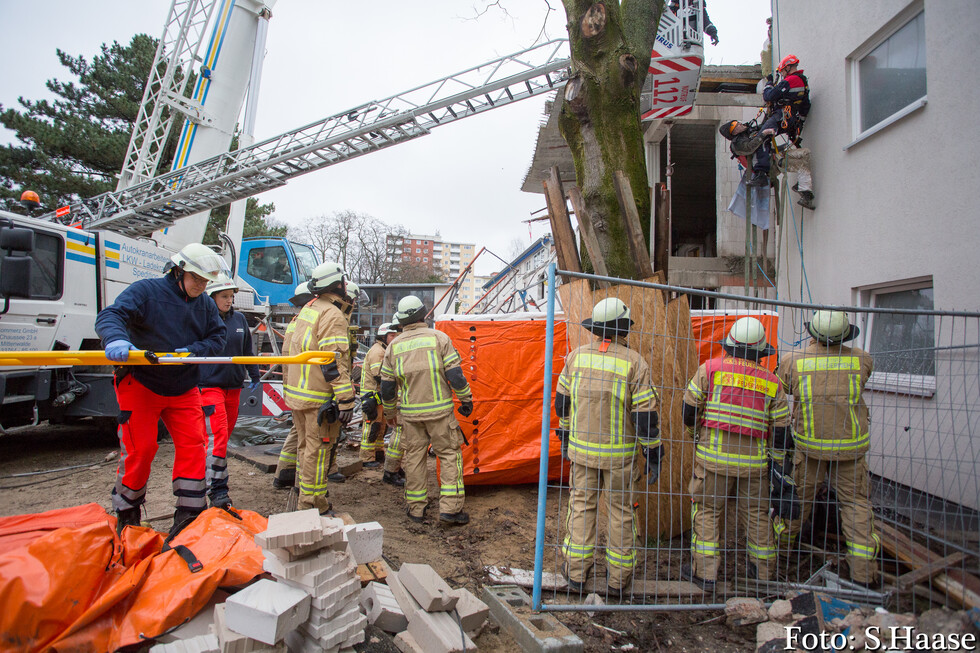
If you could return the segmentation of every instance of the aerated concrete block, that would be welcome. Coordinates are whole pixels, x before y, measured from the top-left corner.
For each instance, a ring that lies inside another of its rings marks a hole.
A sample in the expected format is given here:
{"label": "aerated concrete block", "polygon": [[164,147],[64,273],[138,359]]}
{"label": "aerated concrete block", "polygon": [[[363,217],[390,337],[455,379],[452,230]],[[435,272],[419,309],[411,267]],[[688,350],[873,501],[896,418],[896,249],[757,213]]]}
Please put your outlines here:
{"label": "aerated concrete block", "polygon": [[376,582],[371,582],[361,591],[360,603],[367,617],[368,622],[389,633],[397,633],[407,629],[408,622],[389,586]]}
{"label": "aerated concrete block", "polygon": [[164,644],[158,644],[150,648],[151,653],[219,653],[218,640],[214,634],[207,634],[185,639],[177,640]]}
{"label": "aerated concrete block", "polygon": [[355,622],[358,618],[362,616],[359,610],[359,606],[356,602],[352,602],[346,609],[327,621],[315,625],[308,621],[304,622],[300,627],[301,630],[311,637],[319,640]]}
{"label": "aerated concrete block", "polygon": [[320,541],[323,537],[323,531],[319,513],[315,508],[306,510],[270,515],[266,530],[255,535],[255,543],[265,549],[272,549],[312,544]]}
{"label": "aerated concrete block", "polygon": [[413,616],[408,625],[408,631],[422,649],[428,653],[461,653],[478,649],[468,635],[460,631],[459,625],[455,618],[447,612],[432,612],[418,611]]}
{"label": "aerated concrete block", "polygon": [[410,632],[406,630],[407,631],[400,632],[394,639],[396,645],[402,653],[428,653],[420,647]]}
{"label": "aerated concrete block", "polygon": [[302,544],[280,548],[265,549],[283,562],[291,562],[314,554],[326,548],[332,548],[341,543],[344,537],[344,525],[342,519],[330,518],[320,516],[323,536],[320,541],[309,544]]}
{"label": "aerated concrete block", "polygon": [[384,530],[379,522],[367,522],[346,526],[344,539],[348,541],[350,551],[357,564],[365,564],[380,560],[382,555],[383,537]]}
{"label": "aerated concrete block", "polygon": [[282,579],[284,583],[304,589],[314,597],[319,597],[344,584],[351,578],[356,578],[356,566],[352,558],[345,553],[328,550],[319,555],[326,556],[329,564],[296,579]]}
{"label": "aerated concrete block", "polygon": [[458,600],[457,596],[451,595],[451,589],[430,565],[423,564],[404,563],[398,572],[401,583],[425,611],[430,612],[453,610]]}
{"label": "aerated concrete block", "polygon": [[319,650],[330,649],[337,650],[347,642],[355,640],[359,634],[363,635],[364,630],[367,625],[366,617],[362,615],[355,608],[354,612],[355,616],[354,621],[348,622],[343,626],[339,626],[327,633],[322,637],[316,638],[309,634],[306,628],[306,624],[300,627],[296,632],[308,641],[316,644],[319,648],[314,650],[321,651]]}
{"label": "aerated concrete block", "polygon": [[585,643],[576,635],[549,613],[536,613],[531,610],[531,598],[517,585],[501,585],[490,587],[484,587],[482,597],[495,621],[517,641],[522,651],[526,653],[583,653]]}
{"label": "aerated concrete block", "polygon": [[265,643],[238,633],[227,627],[225,616],[226,607],[223,603],[215,606],[213,613],[213,624],[214,634],[217,636],[221,653],[264,653],[277,650],[280,648],[285,649],[284,645],[280,643],[277,647],[271,647]]}
{"label": "aerated concrete block", "polygon": [[391,571],[386,578],[387,585],[395,597],[407,620],[410,620],[412,616],[416,611],[421,609],[419,604],[408,591],[401,582],[397,572]]}
{"label": "aerated concrete block", "polygon": [[306,591],[266,579],[262,579],[228,598],[226,602],[225,619],[227,627],[237,632],[270,645],[280,642],[286,633],[294,629],[307,620],[309,613],[311,598]]}
{"label": "aerated concrete block", "polygon": [[325,593],[321,596],[314,597],[311,602],[310,619],[319,618],[328,618],[339,611],[338,608],[358,599],[357,595],[361,589],[359,577],[351,577],[336,588]]}
{"label": "aerated concrete block", "polygon": [[472,633],[481,627],[486,620],[489,614],[489,608],[486,603],[477,598],[472,592],[464,588],[458,588],[451,591],[458,599],[455,609],[460,618],[463,629],[466,633]]}

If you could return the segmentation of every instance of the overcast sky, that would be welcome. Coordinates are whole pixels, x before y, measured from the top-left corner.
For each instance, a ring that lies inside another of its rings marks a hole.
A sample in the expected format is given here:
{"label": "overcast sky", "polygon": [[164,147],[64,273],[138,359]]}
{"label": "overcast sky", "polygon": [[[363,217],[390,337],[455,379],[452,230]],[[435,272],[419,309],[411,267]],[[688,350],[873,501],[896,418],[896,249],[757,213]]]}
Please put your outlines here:
{"label": "overcast sky", "polygon": [[[366,102],[381,99],[527,47],[535,42],[547,13],[544,0],[501,0],[510,17],[495,9],[476,20],[471,19],[485,1],[452,0],[348,2],[321,0],[278,0],[273,9],[256,123],[256,137],[259,141]],[[426,235],[440,231],[443,239],[486,246],[506,259],[515,237],[527,244],[549,231],[546,221],[529,226],[522,222],[544,206],[543,196],[519,191],[530,162],[545,100],[530,99],[438,128],[430,135],[295,179],[285,187],[259,195],[259,200],[276,204],[276,216],[289,224],[343,210],[362,212]],[[171,1],[165,0],[0,0],[0,105],[15,106],[18,97],[38,99],[50,97],[44,85],[49,78],[75,81],[57,60],[56,48],[91,59],[106,42],[126,43],[140,31],[159,39]],[[719,29],[720,45],[706,45],[707,64],[757,64],[765,35],[765,19],[770,13],[769,0],[710,1],[710,18]],[[566,38],[564,11],[559,0],[552,0],[547,34],[551,38]],[[498,269],[499,262],[485,254],[486,261],[476,267],[479,274]],[[0,128],[0,142],[13,142],[13,134]]]}

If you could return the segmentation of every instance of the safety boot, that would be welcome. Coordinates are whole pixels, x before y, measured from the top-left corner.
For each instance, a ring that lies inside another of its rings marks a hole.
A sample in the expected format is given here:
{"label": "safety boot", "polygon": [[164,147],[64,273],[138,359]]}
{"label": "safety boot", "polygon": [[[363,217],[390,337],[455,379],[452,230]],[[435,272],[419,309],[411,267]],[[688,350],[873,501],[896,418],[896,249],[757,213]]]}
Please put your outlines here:
{"label": "safety boot", "polygon": [[382,481],[385,483],[390,484],[396,487],[403,487],[405,484],[405,479],[396,472],[385,471],[383,474]]}
{"label": "safety boot", "polygon": [[343,483],[347,480],[344,474],[339,471],[328,475],[327,477],[330,482],[337,483]]}
{"label": "safety boot", "polygon": [[410,520],[416,523],[426,523],[426,517],[427,505],[423,510],[423,511],[421,516],[416,516],[411,513],[411,508],[408,508],[406,512],[407,515]]}
{"label": "safety boot", "polygon": [[689,564],[684,563],[681,565],[680,574],[682,579],[687,580],[707,591],[713,591],[715,587],[715,581],[704,579],[694,574],[693,569]]}
{"label": "safety boot", "polygon": [[232,506],[232,500],[231,500],[227,489],[221,489],[208,494],[212,508],[213,507],[224,509],[228,508]]}
{"label": "safety boot", "polygon": [[296,474],[295,469],[284,469],[281,473],[274,476],[273,481],[273,487],[276,489],[287,489],[295,485],[295,478]]}
{"label": "safety boot", "polygon": [[753,176],[746,183],[747,186],[752,187],[761,187],[768,186],[769,182],[769,177],[768,173],[760,170],[755,172]]}
{"label": "safety boot", "polygon": [[797,204],[803,207],[811,210],[815,210],[814,194],[810,191],[799,191],[800,198],[797,203]]}
{"label": "safety boot", "polygon": [[121,535],[123,529],[127,526],[139,526],[141,521],[141,514],[139,505],[116,512],[117,520],[116,531],[117,535]]}
{"label": "safety boot", "polygon": [[573,580],[569,575],[567,562],[563,563],[561,574],[565,577],[567,584],[567,590],[572,593],[576,593],[581,594],[585,589],[586,583],[588,576],[588,571],[586,574],[584,580],[580,581]]}
{"label": "safety boot", "polygon": [[466,525],[469,521],[469,517],[468,513],[461,511],[454,513],[440,513],[439,520],[443,523],[450,525]]}
{"label": "safety boot", "polygon": [[362,468],[373,469],[381,467],[382,463],[375,460],[372,461],[364,462],[362,464]]}
{"label": "safety boot", "polygon": [[169,542],[193,521],[199,515],[201,511],[191,510],[184,508],[177,508],[175,511],[173,524],[168,534],[167,541]]}

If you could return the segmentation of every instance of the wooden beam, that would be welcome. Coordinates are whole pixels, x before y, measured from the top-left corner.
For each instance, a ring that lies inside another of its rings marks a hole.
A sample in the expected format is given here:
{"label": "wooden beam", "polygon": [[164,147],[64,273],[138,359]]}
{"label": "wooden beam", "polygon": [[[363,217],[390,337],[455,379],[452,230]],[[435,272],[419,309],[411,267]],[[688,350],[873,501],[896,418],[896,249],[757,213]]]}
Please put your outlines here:
{"label": "wooden beam", "polygon": [[953,554],[933,561],[912,571],[897,577],[896,584],[903,590],[907,589],[912,585],[931,578],[936,575],[961,562],[965,559],[966,555],[960,551]]}
{"label": "wooden beam", "polygon": [[614,171],[614,184],[622,213],[627,234],[627,240],[631,255],[636,265],[637,278],[644,279],[653,276],[654,272],[649,255],[649,251],[643,236],[643,232],[629,180],[622,171]]}
{"label": "wooden beam", "polygon": [[663,273],[665,279],[669,279],[670,235],[670,191],[665,183],[656,183],[654,189],[653,199],[655,208],[654,260],[653,265],[654,269]]}
{"label": "wooden beam", "polygon": [[[580,233],[585,244],[591,262],[596,273],[603,276],[610,276],[597,238],[595,233],[593,224],[588,214],[580,189],[576,186],[571,186],[568,195],[573,207],[574,213],[580,229]],[[601,282],[602,287],[608,286],[608,282]]]}
{"label": "wooden beam", "polygon": [[574,232],[568,215],[565,197],[557,166],[553,166],[550,170],[549,179],[543,182],[550,221],[560,268],[568,271],[577,272],[582,272],[575,240]]}

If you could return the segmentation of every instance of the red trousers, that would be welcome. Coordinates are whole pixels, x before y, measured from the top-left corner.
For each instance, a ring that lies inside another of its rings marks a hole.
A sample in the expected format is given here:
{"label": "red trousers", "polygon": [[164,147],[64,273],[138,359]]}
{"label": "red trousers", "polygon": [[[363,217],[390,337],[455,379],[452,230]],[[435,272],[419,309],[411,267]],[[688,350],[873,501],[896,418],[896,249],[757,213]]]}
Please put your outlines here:
{"label": "red trousers", "polygon": [[207,488],[212,497],[216,492],[223,491],[227,492],[228,484],[228,477],[226,456],[229,437],[237,421],[241,388],[222,388],[212,387],[200,389],[208,440],[207,449]]}
{"label": "red trousers", "polygon": [[206,442],[204,418],[199,390],[194,388],[179,396],[169,397],[152,392],[128,374],[115,388],[120,411],[118,433],[121,450],[116,482],[112,497],[113,508],[118,511],[140,506],[144,501],[151,465],[157,451],[158,421],[162,419],[173,439],[175,450],[172,478],[177,507],[190,511],[201,511],[206,508],[205,485],[205,448]]}

